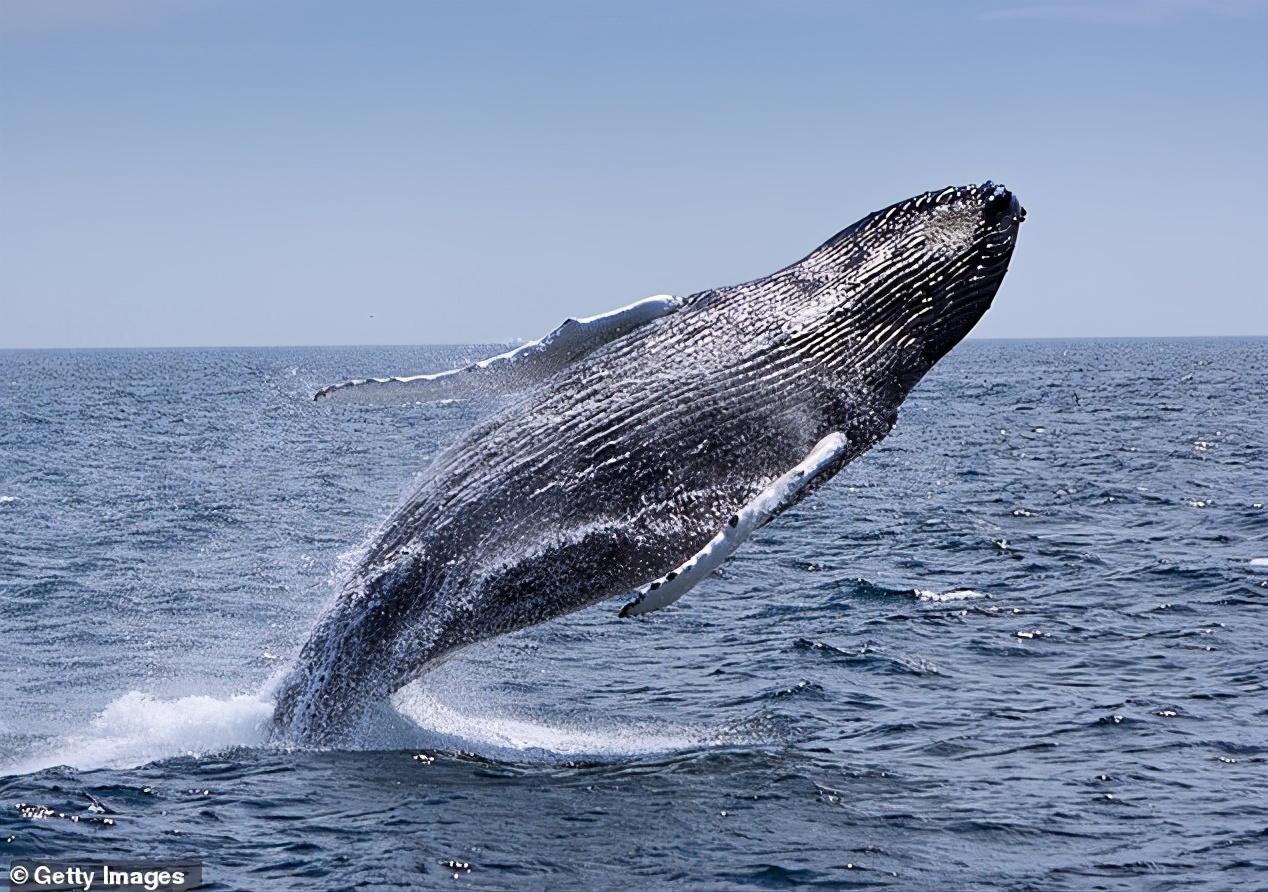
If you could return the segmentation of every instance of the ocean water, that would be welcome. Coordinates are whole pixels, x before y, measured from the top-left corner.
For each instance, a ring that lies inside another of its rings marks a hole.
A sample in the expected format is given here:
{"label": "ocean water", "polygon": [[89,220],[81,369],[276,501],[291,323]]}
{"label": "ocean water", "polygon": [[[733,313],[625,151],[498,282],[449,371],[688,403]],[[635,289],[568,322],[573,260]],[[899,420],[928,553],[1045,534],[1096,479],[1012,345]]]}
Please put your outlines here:
{"label": "ocean water", "polygon": [[1266,889],[1268,872],[1268,339],[968,342],[956,349],[909,398],[894,434],[813,498],[760,532],[720,572],[668,610],[620,621],[617,601],[471,649],[401,693],[361,751],[282,750],[264,744],[270,686],[303,641],[355,550],[442,446],[475,420],[472,403],[363,407],[311,403],[318,386],[356,375],[436,369],[486,353],[477,348],[367,348],[0,352],[0,808],[0,858],[201,858],[211,889],[587,888],[1200,889]]}

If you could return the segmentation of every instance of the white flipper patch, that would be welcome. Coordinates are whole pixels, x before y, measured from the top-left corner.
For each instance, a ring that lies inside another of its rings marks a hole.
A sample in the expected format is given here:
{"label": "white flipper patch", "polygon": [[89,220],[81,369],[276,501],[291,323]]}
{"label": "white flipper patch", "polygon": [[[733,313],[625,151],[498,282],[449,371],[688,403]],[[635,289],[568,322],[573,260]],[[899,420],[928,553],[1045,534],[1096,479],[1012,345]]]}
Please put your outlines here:
{"label": "white flipper patch", "polygon": [[674,602],[724,562],[750,535],[785,507],[824,470],[840,458],[847,451],[848,441],[842,433],[835,432],[821,439],[803,461],[774,481],[730,519],[727,524],[704,548],[674,571],[640,589],[638,595],[622,608],[619,615],[623,617],[651,612]]}
{"label": "white flipper patch", "polygon": [[545,337],[458,369],[421,375],[353,380],[322,388],[313,399],[332,398],[390,402],[474,397],[515,391],[536,384],[583,356],[640,326],[677,310],[683,305],[683,299],[669,295],[656,295],[604,314],[566,321]]}

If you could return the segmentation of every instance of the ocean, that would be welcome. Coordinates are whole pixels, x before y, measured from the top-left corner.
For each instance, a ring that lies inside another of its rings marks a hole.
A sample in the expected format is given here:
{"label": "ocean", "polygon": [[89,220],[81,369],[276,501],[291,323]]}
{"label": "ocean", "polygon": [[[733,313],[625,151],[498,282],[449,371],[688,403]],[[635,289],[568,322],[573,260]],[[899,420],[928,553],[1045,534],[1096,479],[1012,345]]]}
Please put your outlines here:
{"label": "ocean", "polygon": [[317,387],[354,376],[435,370],[489,353],[487,349],[438,347],[0,351],[0,805],[0,860],[180,859],[201,861],[207,889],[575,888],[1084,890],[1089,889],[1268,889],[1268,339],[965,341],[937,366],[905,404],[894,434],[813,497],[759,532],[715,575],[670,608],[635,619],[617,619],[620,599],[468,650],[405,690],[360,751],[312,751],[266,745],[269,692],[332,597],[353,555],[436,453],[477,419],[480,407],[463,401],[394,407],[313,403]]}

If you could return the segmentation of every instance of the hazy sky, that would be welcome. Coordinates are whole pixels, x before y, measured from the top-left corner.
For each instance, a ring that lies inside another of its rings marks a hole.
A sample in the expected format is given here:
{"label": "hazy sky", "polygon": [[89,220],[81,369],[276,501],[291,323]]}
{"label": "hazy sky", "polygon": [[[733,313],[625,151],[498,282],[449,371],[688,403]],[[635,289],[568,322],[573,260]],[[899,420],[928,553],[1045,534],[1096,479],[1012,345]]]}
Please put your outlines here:
{"label": "hazy sky", "polygon": [[1268,334],[1268,292],[1263,279],[1268,228],[1268,3],[1212,0],[903,2],[635,2],[290,2],[262,0],[0,0],[0,347],[474,342],[538,336],[569,315],[596,313],[656,292],[686,293],[770,273],[869,211],[928,188],[993,178],[1014,188],[1029,211],[1009,277],[977,336]]}

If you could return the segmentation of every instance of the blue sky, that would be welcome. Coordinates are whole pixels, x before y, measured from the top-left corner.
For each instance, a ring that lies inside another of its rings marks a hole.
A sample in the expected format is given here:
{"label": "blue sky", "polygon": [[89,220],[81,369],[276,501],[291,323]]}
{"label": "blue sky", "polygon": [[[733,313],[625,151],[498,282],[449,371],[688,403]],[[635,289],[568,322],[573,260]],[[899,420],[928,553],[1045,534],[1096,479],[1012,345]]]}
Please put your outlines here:
{"label": "blue sky", "polygon": [[6,0],[0,7],[0,347],[474,342],[538,336],[567,316],[598,312],[656,292],[684,293],[766,274],[869,211],[928,188],[993,178],[1015,188],[1029,212],[1010,276],[976,336],[1268,334],[1268,298],[1261,273],[1268,234],[1268,3],[1251,0],[1102,0],[1098,2],[734,2],[338,3],[271,0]]}

